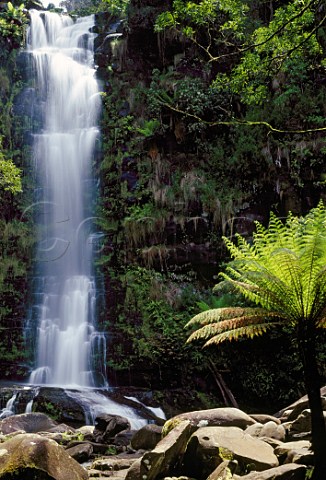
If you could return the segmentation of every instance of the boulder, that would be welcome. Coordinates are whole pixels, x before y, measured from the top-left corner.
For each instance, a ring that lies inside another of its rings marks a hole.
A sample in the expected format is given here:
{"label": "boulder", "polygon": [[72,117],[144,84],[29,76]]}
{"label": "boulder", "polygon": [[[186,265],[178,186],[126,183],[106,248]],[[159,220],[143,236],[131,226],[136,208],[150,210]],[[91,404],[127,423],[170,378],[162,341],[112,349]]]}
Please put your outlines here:
{"label": "boulder", "polygon": [[85,425],[87,426],[83,426],[77,429],[76,428],[76,433],[81,435],[84,440],[93,441],[94,441],[94,437],[93,433],[95,428],[95,426],[89,425]]}
{"label": "boulder", "polygon": [[189,420],[185,420],[180,423],[165,437],[160,441],[152,451],[146,452],[140,460],[136,461],[132,467],[127,471],[126,480],[138,480],[144,478],[147,480],[152,480],[173,474],[173,472],[176,466],[181,460],[192,432],[194,428]]}
{"label": "boulder", "polygon": [[194,478],[182,475],[182,476],[175,477],[177,476],[169,477],[171,476],[167,477],[163,477],[165,478],[162,480],[195,480]]}
{"label": "boulder", "polygon": [[263,427],[263,424],[258,422],[254,424],[249,426],[245,429],[245,432],[253,437],[260,437],[260,434]]}
{"label": "boulder", "polygon": [[125,480],[139,480],[143,477],[141,477],[142,463],[142,458],[140,458],[136,460],[128,470],[126,475]]}
{"label": "boulder", "polygon": [[113,456],[111,457],[98,459],[93,462],[91,466],[91,469],[103,472],[107,471],[111,472],[113,471],[124,470],[129,469],[134,462],[138,459],[130,455],[129,457],[123,457],[125,458]]}
{"label": "boulder", "polygon": [[268,421],[268,422],[264,424],[260,433],[260,437],[267,437],[283,441],[285,440],[286,434],[285,428],[280,424],[276,423],[273,421]]}
{"label": "boulder", "polygon": [[115,436],[117,434],[125,430],[130,430],[130,422],[124,417],[118,415],[108,414],[103,414],[96,417],[95,422],[95,428],[93,432],[95,442],[100,443],[109,443]]}
{"label": "boulder", "polygon": [[26,0],[28,1],[24,2],[26,9],[30,10],[31,9],[44,10],[44,7],[41,1],[35,0]]}
{"label": "boulder", "polygon": [[63,422],[73,426],[76,428],[85,425],[85,412],[83,406],[71,396],[69,396],[68,391],[62,388],[50,387],[41,387],[38,392],[33,401],[33,410],[41,411],[55,418],[59,423]]}
{"label": "boulder", "polygon": [[[70,437],[60,433],[44,432],[38,432],[41,436],[51,440],[53,440],[55,441],[62,446],[64,446],[68,444],[71,440]],[[8,436],[8,437],[12,438],[12,435]],[[26,433],[24,432],[19,432],[22,433]]]}
{"label": "boulder", "polygon": [[55,433],[63,433],[67,435],[74,435],[76,431],[74,428],[67,425],[63,423],[60,424],[55,426],[49,429],[47,429],[48,432]]}
{"label": "boulder", "polygon": [[17,431],[5,435],[5,441],[9,440],[10,439],[17,435],[24,434],[26,433],[25,430],[17,430]]}
{"label": "boulder", "polygon": [[[292,421],[296,419],[304,410],[309,409],[309,403],[308,399],[304,399],[306,400],[301,400],[293,409],[288,416],[287,421]],[[322,405],[323,410],[326,410],[326,397],[321,395],[321,399]]]}
{"label": "boulder", "polygon": [[207,479],[208,480],[229,480],[231,479],[233,474],[236,470],[238,466],[237,462],[233,460],[225,460],[211,473]]}
{"label": "boulder", "polygon": [[[311,443],[306,440],[302,440],[298,441],[287,442],[282,444],[276,447],[274,451],[275,455],[279,458],[280,463],[288,463],[293,462],[294,458],[298,459],[298,456],[308,456],[312,455],[311,447]],[[295,463],[300,463],[299,461]]]}
{"label": "boulder", "polygon": [[57,426],[57,423],[55,422],[43,413],[27,413],[25,414],[15,415],[4,419],[0,421],[0,432],[3,434],[10,434],[15,431],[22,430],[27,433],[34,433],[42,431],[46,431]]}
{"label": "boulder", "polygon": [[278,460],[271,446],[264,442],[247,434],[238,427],[204,427],[199,429],[191,436],[184,456],[185,472],[193,475],[200,480],[204,480],[221,463],[225,460],[237,460],[241,471],[245,471],[249,466],[253,469],[259,471],[278,466]]}
{"label": "boulder", "polygon": [[162,434],[165,435],[183,420],[189,420],[192,425],[198,428],[209,426],[234,426],[243,429],[255,423],[255,420],[244,412],[234,407],[224,407],[220,408],[210,409],[183,413],[168,420],[164,425]]}
{"label": "boulder", "polygon": [[[305,395],[293,403],[274,414],[276,417],[281,419],[285,421],[288,420],[290,415],[291,415],[292,418],[296,418],[300,412],[307,408],[309,404],[307,395]],[[321,397],[325,397],[326,397],[326,386],[323,386],[320,390]],[[326,409],[325,401],[323,400],[326,400],[322,398],[322,401],[325,406],[323,407]],[[294,412],[293,414],[292,416],[292,412]]]}
{"label": "boulder", "polygon": [[96,470],[90,470],[89,473],[89,480],[125,480],[126,471],[124,470],[111,471],[109,474],[105,474],[105,476],[100,472]]}
{"label": "boulder", "polygon": [[242,476],[235,475],[233,478],[235,480],[305,480],[307,471],[306,467],[300,465],[288,464],[272,468],[263,472],[250,472],[249,474]]}
{"label": "boulder", "polygon": [[66,448],[65,452],[69,455],[79,463],[81,463],[85,462],[90,459],[93,453],[93,447],[91,443],[85,442],[73,446],[71,447]]}
{"label": "boulder", "polygon": [[276,423],[273,421],[269,421],[264,424],[258,423],[250,426],[244,431],[248,434],[254,437],[266,437],[276,439],[281,441],[285,441],[286,433],[285,428],[280,424]]}
{"label": "boulder", "polygon": [[131,440],[131,445],[133,449],[138,450],[142,449],[145,450],[149,450],[155,448],[155,447],[161,439],[162,433],[162,427],[158,426],[154,424],[148,424],[143,427],[134,434]]}
{"label": "boulder", "polygon": [[[299,434],[303,434],[309,432],[311,432],[311,413],[310,409],[304,409],[300,414],[289,426],[289,435],[292,436]],[[323,412],[324,416],[324,420],[326,424],[326,411]]]}
{"label": "boulder", "polygon": [[271,437],[259,437],[260,439],[261,440],[265,442],[272,446],[273,450],[274,449],[279,446],[283,444],[283,442],[279,440],[270,438]]}
{"label": "boulder", "polygon": [[288,453],[288,454],[284,462],[286,464],[292,463],[299,464],[307,466],[307,465],[312,466],[314,465],[314,455],[312,451],[307,451],[303,449],[302,450],[298,449],[299,450],[294,450]]}
{"label": "boulder", "polygon": [[264,424],[270,421],[272,421],[278,424],[282,423],[281,422],[280,419],[274,416],[266,414],[250,414],[250,417],[254,419],[257,422]]}
{"label": "boulder", "polygon": [[1,459],[0,468],[0,479],[7,480],[15,477],[23,479],[32,478],[35,480],[42,480],[49,478],[56,480],[87,480],[88,476],[87,471],[83,468],[65,452],[65,450],[54,441],[45,438],[37,434],[20,434],[0,445],[0,455]]}
{"label": "boulder", "polygon": [[118,447],[126,447],[130,446],[132,435],[133,437],[134,431],[130,431],[126,430],[115,435],[114,440],[113,438],[112,444]]}

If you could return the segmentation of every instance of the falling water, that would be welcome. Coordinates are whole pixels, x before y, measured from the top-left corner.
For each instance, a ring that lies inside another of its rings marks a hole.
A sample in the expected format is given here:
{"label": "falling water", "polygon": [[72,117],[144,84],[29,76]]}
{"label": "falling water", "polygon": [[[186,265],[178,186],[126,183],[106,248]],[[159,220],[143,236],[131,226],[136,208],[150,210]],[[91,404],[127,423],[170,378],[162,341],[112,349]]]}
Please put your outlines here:
{"label": "falling water", "polygon": [[1,409],[0,410],[0,420],[9,416],[10,416],[14,415],[15,411],[15,402],[17,397],[17,393],[15,392],[12,396],[7,402],[5,408]]}
{"label": "falling water", "polygon": [[92,192],[91,167],[95,143],[98,135],[97,121],[100,108],[100,96],[93,66],[93,35],[90,31],[94,20],[92,16],[82,18],[74,22],[69,16],[32,10],[30,27],[28,35],[28,49],[33,59],[36,79],[35,87],[38,97],[38,120],[40,127],[35,134],[33,146],[35,169],[39,184],[38,195],[34,206],[38,211],[37,221],[40,229],[37,257],[38,287],[35,293],[36,303],[33,309],[37,311],[37,350],[36,367],[30,378],[30,383],[39,384],[94,386],[97,382],[94,376],[92,354],[98,359],[98,355],[105,355],[105,338],[95,330],[95,308],[96,292],[94,279],[92,275],[92,247],[91,243],[92,217]]}

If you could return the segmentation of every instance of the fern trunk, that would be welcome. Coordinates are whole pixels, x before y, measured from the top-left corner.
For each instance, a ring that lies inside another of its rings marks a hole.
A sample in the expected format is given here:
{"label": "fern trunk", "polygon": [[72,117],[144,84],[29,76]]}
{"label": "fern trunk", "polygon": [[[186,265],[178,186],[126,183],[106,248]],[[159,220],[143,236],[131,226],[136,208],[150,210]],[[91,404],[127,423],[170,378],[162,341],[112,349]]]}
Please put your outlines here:
{"label": "fern trunk", "polygon": [[309,406],[311,411],[311,422],[312,444],[314,455],[314,471],[311,480],[317,480],[326,479],[326,430],[320,393],[321,383],[316,358],[316,346],[315,344],[316,330],[310,326],[303,328],[299,328],[299,344],[301,352],[304,370],[305,384],[309,402]]}

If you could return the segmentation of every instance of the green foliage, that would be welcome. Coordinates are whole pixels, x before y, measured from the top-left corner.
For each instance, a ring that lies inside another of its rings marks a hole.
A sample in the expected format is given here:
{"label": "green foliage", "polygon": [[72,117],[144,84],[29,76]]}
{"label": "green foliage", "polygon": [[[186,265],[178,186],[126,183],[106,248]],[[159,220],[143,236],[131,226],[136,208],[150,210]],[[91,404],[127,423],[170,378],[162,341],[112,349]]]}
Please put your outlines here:
{"label": "green foliage", "polygon": [[128,216],[126,216],[123,222],[128,240],[129,244],[132,245],[139,246],[145,243],[148,239],[149,235],[158,242],[165,228],[165,212],[159,209],[153,204],[146,203],[140,206],[134,205],[129,209]]}
{"label": "green foliage", "polygon": [[14,194],[18,193],[22,191],[21,176],[20,178],[21,173],[20,169],[10,160],[5,160],[2,152],[0,152],[0,187],[7,191],[8,191]]}
{"label": "green foliage", "polygon": [[[322,45],[319,41],[316,2],[311,0],[289,2],[276,8],[268,22],[263,23],[254,16],[251,2],[243,2],[238,0],[187,2],[173,1],[172,10],[159,15],[156,24],[156,31],[173,28],[193,41],[204,61],[219,64],[228,60],[230,66],[227,73],[218,72],[213,84],[224,95],[237,95],[245,105],[262,105],[268,95],[268,83],[283,71],[285,75],[292,75],[291,63],[299,62],[307,63],[306,70],[319,69],[322,56]],[[321,26],[325,18],[320,21]]]}
{"label": "green foliage", "polygon": [[0,34],[6,42],[4,44],[7,51],[12,47],[17,48],[23,45],[25,37],[25,28],[27,23],[27,19],[24,8],[24,5],[22,4],[18,7],[14,7],[12,3],[8,2],[6,11],[1,12],[0,17]]}
{"label": "green foliage", "polygon": [[237,31],[242,22],[248,9],[247,3],[237,0],[203,0],[199,2],[195,2],[189,1],[185,2],[181,0],[174,0],[172,6],[172,11],[168,11],[164,12],[158,16],[155,27],[156,31],[161,31],[167,28],[174,28],[178,29],[187,37],[191,38],[196,36],[196,32],[195,28],[202,27],[209,28],[222,18],[226,21],[222,25],[222,30],[228,30]]}
{"label": "green foliage", "polygon": [[152,137],[159,128],[160,127],[160,123],[158,119],[151,119],[149,120],[144,122],[143,126],[137,129],[140,134],[147,138],[150,137]]}
{"label": "green foliage", "polygon": [[87,15],[98,12],[103,12],[107,11],[111,14],[115,16],[121,17],[126,15],[127,8],[131,0],[63,0],[60,4],[60,6],[65,8],[69,12],[73,12],[79,15]]}
{"label": "green foliage", "polygon": [[24,20],[24,8],[25,8],[24,4],[22,4],[17,7],[16,7],[10,2],[8,2],[7,5],[7,16],[12,20],[17,20],[21,22]]}
{"label": "green foliage", "polygon": [[[274,16],[268,26],[259,26],[247,41],[250,47],[245,47],[241,61],[235,67],[230,77],[217,77],[216,81],[221,85],[229,83],[228,88],[240,96],[243,102],[249,105],[262,104],[267,95],[267,84],[279,71],[284,71],[285,75],[292,74],[293,63],[308,61],[310,65],[305,68],[312,68],[311,63],[317,67],[316,60],[321,53],[321,49],[315,34],[310,34],[315,25],[314,12],[312,8],[312,2],[302,2],[296,1],[279,8],[275,11]],[[251,45],[255,46],[254,51]],[[311,7],[307,8],[310,3]]]}
{"label": "green foliage", "polygon": [[2,376],[8,378],[24,376],[26,372],[22,364],[27,361],[30,353],[23,345],[23,326],[26,316],[28,272],[30,272],[34,242],[31,225],[22,213],[24,208],[22,201],[28,203],[28,199],[21,194],[23,189],[22,183],[27,181],[26,175],[22,175],[24,166],[22,158],[26,149],[22,146],[18,131],[20,119],[14,115],[14,98],[23,86],[16,65],[16,56],[18,51],[24,43],[27,20],[26,12],[23,5],[19,5],[8,2],[6,10],[1,10],[0,17],[0,135],[1,142],[0,149],[0,202],[1,206],[0,225],[1,230],[0,247],[0,331],[2,332],[0,344],[0,359],[3,366]]}
{"label": "green foliage", "polygon": [[105,7],[105,11],[107,9],[108,11],[114,15],[122,16],[126,14],[129,3],[130,5],[130,0],[102,0],[102,1],[99,7],[99,11],[103,7]]}
{"label": "green foliage", "polygon": [[106,449],[106,450],[105,454],[108,455],[117,455],[117,448],[115,446],[111,445]]}
{"label": "green foliage", "polygon": [[[121,333],[120,345],[112,344],[111,349],[111,365],[116,369],[122,366],[127,367],[125,354],[128,350],[129,368],[135,362],[140,365],[145,376],[149,375],[148,382],[156,382],[147,371],[149,366],[155,370],[159,369],[161,381],[169,376],[170,387],[174,387],[188,381],[194,371],[198,368],[198,363],[202,367],[205,362],[205,354],[195,351],[185,344],[186,335],[184,330],[184,326],[192,310],[187,289],[182,282],[169,281],[157,272],[138,267],[129,267],[124,276],[125,298],[123,309],[115,326]],[[191,299],[196,295],[192,292]],[[121,344],[125,346],[121,351]]]}

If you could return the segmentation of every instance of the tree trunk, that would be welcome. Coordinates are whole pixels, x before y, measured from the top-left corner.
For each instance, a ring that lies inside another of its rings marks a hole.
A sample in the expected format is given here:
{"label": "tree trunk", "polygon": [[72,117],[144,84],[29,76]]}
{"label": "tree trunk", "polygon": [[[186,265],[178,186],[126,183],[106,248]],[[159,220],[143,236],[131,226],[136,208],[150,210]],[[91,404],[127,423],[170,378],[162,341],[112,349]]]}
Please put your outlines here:
{"label": "tree trunk", "polygon": [[227,386],[222,376],[218,371],[215,366],[213,362],[210,359],[210,365],[209,367],[214,378],[218,386],[223,397],[224,402],[227,407],[231,404],[232,407],[239,408],[239,406],[236,400],[231,391]]}
{"label": "tree trunk", "polygon": [[316,358],[315,338],[316,334],[315,328],[305,327],[299,335],[299,344],[301,352],[304,370],[305,384],[311,412],[311,422],[312,446],[314,453],[314,470],[311,480],[317,480],[326,479],[326,431],[320,392],[321,383]]}

